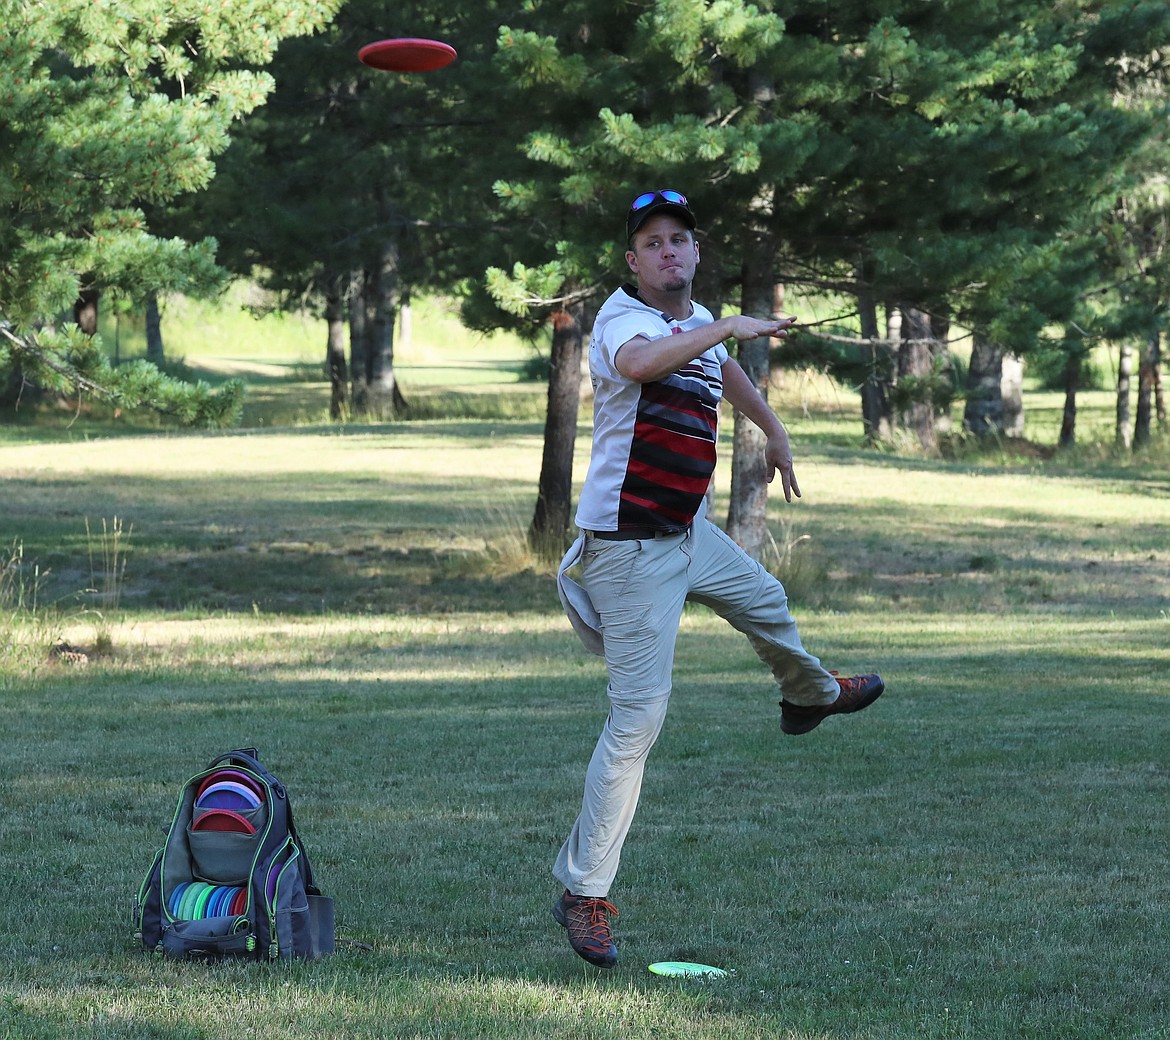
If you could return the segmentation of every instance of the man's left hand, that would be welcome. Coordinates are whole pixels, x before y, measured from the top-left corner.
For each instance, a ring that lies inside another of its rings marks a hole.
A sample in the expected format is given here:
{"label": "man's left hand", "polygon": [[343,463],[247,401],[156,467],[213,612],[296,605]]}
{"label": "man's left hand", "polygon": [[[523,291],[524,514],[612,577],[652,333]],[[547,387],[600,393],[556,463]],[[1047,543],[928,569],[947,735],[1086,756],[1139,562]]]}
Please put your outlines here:
{"label": "man's left hand", "polygon": [[765,463],[768,483],[772,483],[777,473],[779,473],[786,502],[792,502],[793,496],[800,498],[801,494],[794,470],[791,450],[786,432],[782,430],[769,437],[765,447]]}

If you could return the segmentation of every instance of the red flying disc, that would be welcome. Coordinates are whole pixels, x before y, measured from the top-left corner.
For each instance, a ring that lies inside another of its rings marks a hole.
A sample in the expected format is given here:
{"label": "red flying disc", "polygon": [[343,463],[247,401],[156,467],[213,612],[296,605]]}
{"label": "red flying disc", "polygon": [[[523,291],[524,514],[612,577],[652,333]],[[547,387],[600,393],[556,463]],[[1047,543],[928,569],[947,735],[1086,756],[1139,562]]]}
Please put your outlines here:
{"label": "red flying disc", "polygon": [[375,69],[396,72],[420,72],[441,68],[451,63],[457,56],[456,50],[448,44],[436,40],[416,38],[394,38],[367,44],[359,50],[358,57],[361,62]]}
{"label": "red flying disc", "polygon": [[247,891],[246,887],[240,887],[233,898],[227,912],[228,916],[238,916],[242,914],[247,906]]}
{"label": "red flying disc", "polygon": [[255,834],[255,827],[244,817],[238,813],[228,809],[215,808],[209,810],[192,823],[191,829],[198,831],[223,831],[250,834]]}

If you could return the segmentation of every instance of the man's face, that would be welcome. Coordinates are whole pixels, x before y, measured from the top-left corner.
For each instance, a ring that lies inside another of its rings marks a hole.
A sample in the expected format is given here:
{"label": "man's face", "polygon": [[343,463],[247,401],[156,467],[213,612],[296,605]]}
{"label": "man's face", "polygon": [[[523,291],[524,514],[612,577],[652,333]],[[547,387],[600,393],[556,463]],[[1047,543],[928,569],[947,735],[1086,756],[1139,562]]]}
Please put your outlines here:
{"label": "man's face", "polygon": [[627,263],[643,287],[661,292],[677,292],[688,288],[692,282],[699,259],[699,250],[693,234],[683,221],[674,215],[664,213],[651,216],[635,234],[631,249],[626,252]]}

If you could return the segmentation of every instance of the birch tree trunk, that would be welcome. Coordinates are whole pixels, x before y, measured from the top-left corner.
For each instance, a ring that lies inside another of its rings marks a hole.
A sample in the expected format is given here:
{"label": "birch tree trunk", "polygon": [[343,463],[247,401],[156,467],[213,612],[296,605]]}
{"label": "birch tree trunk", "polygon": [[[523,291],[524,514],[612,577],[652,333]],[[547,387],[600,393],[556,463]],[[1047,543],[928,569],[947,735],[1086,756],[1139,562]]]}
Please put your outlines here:
{"label": "birch tree trunk", "polygon": [[953,419],[951,407],[953,400],[954,378],[955,366],[949,343],[951,324],[949,311],[941,306],[932,314],[930,323],[932,339],[935,341],[931,348],[932,358],[932,377],[941,383],[944,379],[951,384],[951,392],[936,395],[932,400],[935,438],[942,434],[950,434],[953,430]]}
{"label": "birch tree trunk", "polygon": [[860,319],[860,333],[863,340],[869,341],[869,362],[868,371],[860,391],[862,408],[863,428],[866,441],[871,444],[890,441],[892,434],[892,415],[890,399],[890,374],[893,369],[888,348],[875,342],[880,338],[876,299],[862,278],[863,286],[857,296]]}
{"label": "birch tree trunk", "polygon": [[1160,334],[1155,334],[1150,343],[1154,401],[1154,410],[1159,429],[1165,431],[1167,427],[1167,411],[1163,389],[1161,339]]}
{"label": "birch tree trunk", "polygon": [[1150,343],[1154,402],[1154,410],[1159,429],[1165,431],[1167,427],[1167,411],[1163,389],[1161,339],[1160,334],[1155,334]]}
{"label": "birch tree trunk", "polygon": [[345,327],[343,318],[344,308],[340,287],[331,286],[326,296],[325,315],[327,332],[326,368],[331,388],[330,415],[334,421],[348,417],[348,376],[345,354]]}
{"label": "birch tree trunk", "polygon": [[1023,377],[1023,361],[1018,355],[1008,354],[1002,358],[1001,389],[1001,399],[1003,411],[1003,431],[1006,436],[1022,437],[1025,429],[1024,406],[1022,393]]}
{"label": "birch tree trunk", "polygon": [[145,317],[146,359],[156,365],[161,365],[164,361],[164,343],[161,328],[161,317],[157,292],[148,292],[145,299]]}
{"label": "birch tree trunk", "polygon": [[1152,342],[1143,353],[1139,363],[1137,399],[1132,446],[1135,451],[1148,445],[1151,439],[1151,423],[1155,374],[1153,361],[1156,352]]}
{"label": "birch tree trunk", "polygon": [[1133,347],[1126,342],[1120,347],[1116,395],[1116,415],[1115,446],[1128,450],[1132,445],[1131,422],[1131,385],[1133,370]]}
{"label": "birch tree trunk", "polygon": [[397,242],[388,238],[380,249],[378,263],[374,270],[372,300],[367,299],[367,306],[372,305],[372,319],[367,329],[369,348],[369,411],[378,418],[392,418],[406,409],[406,402],[397,383],[394,368],[394,340],[400,291],[399,280],[399,257]]}
{"label": "birch tree trunk", "polygon": [[366,297],[367,273],[363,270],[352,273],[349,306],[350,371],[351,385],[351,407],[354,415],[365,416],[369,410],[369,365],[368,356],[369,346],[367,330],[368,316]]}

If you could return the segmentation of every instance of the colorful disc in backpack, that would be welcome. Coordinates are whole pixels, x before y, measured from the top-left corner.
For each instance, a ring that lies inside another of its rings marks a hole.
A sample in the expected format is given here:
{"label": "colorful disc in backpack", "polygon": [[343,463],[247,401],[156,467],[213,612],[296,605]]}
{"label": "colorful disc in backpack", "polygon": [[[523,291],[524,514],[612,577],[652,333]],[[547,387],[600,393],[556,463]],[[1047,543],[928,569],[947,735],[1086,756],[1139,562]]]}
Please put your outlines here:
{"label": "colorful disc in backpack", "polygon": [[168,905],[168,909],[173,917],[177,917],[182,898],[191,882],[182,882],[173,891]]}
{"label": "colorful disc in backpack", "polygon": [[219,894],[219,888],[218,884],[215,884],[207,889],[207,898],[194,905],[199,912],[199,916],[200,920],[205,917],[212,917],[211,913],[212,905],[215,901],[215,896]]}
{"label": "colorful disc in backpack", "polygon": [[207,887],[205,882],[192,882],[184,893],[175,917],[182,920],[193,920],[192,909],[199,896],[201,889]]}
{"label": "colorful disc in backpack", "polygon": [[202,882],[196,881],[192,881],[187,887],[175,916],[181,921],[191,921],[191,909],[199,896],[199,887]]}
{"label": "colorful disc in backpack", "polygon": [[197,802],[208,788],[214,784],[230,781],[240,784],[252,791],[260,802],[265,801],[265,792],[259,782],[243,771],[236,769],[223,768],[215,770],[201,781],[196,794]]}
{"label": "colorful disc in backpack", "polygon": [[267,900],[270,905],[273,903],[275,897],[278,879],[281,871],[284,865],[285,861],[277,861],[272,864],[266,880],[265,892]]}
{"label": "colorful disc in backpack", "polygon": [[236,781],[253,791],[261,802],[266,801],[266,795],[264,783],[248,773],[241,770],[223,770],[220,775],[220,779],[227,781]]}
{"label": "colorful disc in backpack", "polygon": [[209,918],[222,916],[222,905],[228,890],[226,886],[216,886],[204,910],[204,917]]}
{"label": "colorful disc in backpack", "polygon": [[239,886],[223,886],[221,899],[217,905],[216,912],[216,916],[228,916],[232,905],[239,890]]}
{"label": "colorful disc in backpack", "polygon": [[235,781],[219,781],[207,787],[195,802],[197,808],[222,808],[240,811],[258,808],[261,804],[261,800],[251,788]]}
{"label": "colorful disc in backpack", "polygon": [[248,895],[246,886],[239,888],[237,893],[230,905],[228,913],[229,916],[238,916],[243,914],[247,908]]}
{"label": "colorful disc in backpack", "polygon": [[205,917],[208,903],[214,891],[214,886],[208,885],[200,894],[192,910],[192,920],[199,920]]}
{"label": "colorful disc in backpack", "polygon": [[238,886],[224,886],[223,895],[222,899],[217,909],[217,916],[225,916],[229,915],[231,906],[239,889]]}
{"label": "colorful disc in backpack", "polygon": [[255,828],[253,824],[237,812],[227,809],[214,808],[208,810],[191,824],[192,831],[206,831],[237,832],[251,835],[255,833]]}

